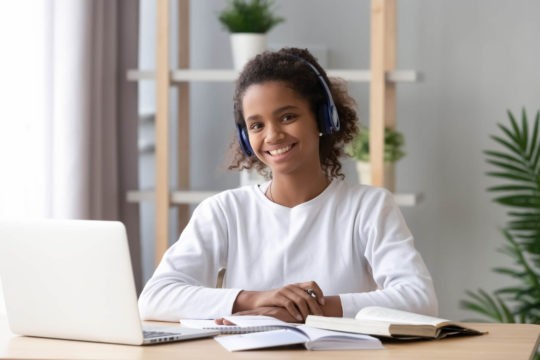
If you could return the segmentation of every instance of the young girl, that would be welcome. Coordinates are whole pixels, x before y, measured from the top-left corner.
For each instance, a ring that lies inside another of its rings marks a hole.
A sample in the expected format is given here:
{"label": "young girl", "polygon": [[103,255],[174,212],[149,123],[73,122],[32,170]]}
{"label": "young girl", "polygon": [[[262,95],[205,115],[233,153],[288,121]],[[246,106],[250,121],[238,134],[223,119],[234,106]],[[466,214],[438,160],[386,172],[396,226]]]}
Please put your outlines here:
{"label": "young girl", "polygon": [[[413,238],[391,194],[383,189],[360,185],[350,185],[344,182],[339,159],[343,154],[343,147],[357,132],[357,117],[353,102],[342,83],[330,82],[325,72],[307,50],[287,48],[276,52],[267,52],[257,56],[247,64],[237,80],[234,101],[235,118],[238,136],[234,146],[235,156],[230,168],[243,169],[255,168],[270,178],[266,183],[226,191],[205,200],[197,208],[179,240],[168,250],[140,296],[139,305],[143,319],[177,321],[181,318],[217,318],[234,313],[270,315],[288,322],[303,322],[308,314],[351,317],[364,306],[377,305],[434,315],[437,311],[437,303],[430,275],[413,243]],[[226,268],[223,288],[214,288],[219,268]]]}

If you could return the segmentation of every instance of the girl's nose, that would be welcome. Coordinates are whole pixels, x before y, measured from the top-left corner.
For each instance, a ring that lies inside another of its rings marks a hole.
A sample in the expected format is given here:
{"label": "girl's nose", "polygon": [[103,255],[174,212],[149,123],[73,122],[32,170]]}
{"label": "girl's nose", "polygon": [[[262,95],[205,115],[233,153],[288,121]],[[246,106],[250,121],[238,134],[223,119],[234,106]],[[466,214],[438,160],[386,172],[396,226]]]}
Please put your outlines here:
{"label": "girl's nose", "polygon": [[272,124],[267,126],[266,130],[265,139],[266,142],[271,143],[275,142],[279,140],[284,137],[283,130],[282,132],[281,126],[280,126],[276,124]]}

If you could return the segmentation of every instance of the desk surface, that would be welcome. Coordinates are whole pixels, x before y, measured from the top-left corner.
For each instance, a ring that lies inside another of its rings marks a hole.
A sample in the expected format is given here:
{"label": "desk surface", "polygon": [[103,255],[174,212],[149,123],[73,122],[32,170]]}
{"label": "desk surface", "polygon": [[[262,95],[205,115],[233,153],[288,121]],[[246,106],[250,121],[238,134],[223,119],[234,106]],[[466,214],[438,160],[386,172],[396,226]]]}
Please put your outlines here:
{"label": "desk surface", "polygon": [[350,359],[507,359],[517,360],[522,359],[531,359],[538,345],[540,333],[540,325],[514,324],[469,324],[477,330],[489,331],[488,335],[467,337],[459,337],[433,341],[403,342],[384,342],[385,350],[330,351],[307,351],[302,346],[260,351],[228,352],[212,338],[166,344],[146,346],[133,346],[38,338],[16,336],[10,332],[5,317],[0,317],[0,358],[53,359],[168,359],[172,358],[193,359],[272,359],[327,359],[331,358]]}

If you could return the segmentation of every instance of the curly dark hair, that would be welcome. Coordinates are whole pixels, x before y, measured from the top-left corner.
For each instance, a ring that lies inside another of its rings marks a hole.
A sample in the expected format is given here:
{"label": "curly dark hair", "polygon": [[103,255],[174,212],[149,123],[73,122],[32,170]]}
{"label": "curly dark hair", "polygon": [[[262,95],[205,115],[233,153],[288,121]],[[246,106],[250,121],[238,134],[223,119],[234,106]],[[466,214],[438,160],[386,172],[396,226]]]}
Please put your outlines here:
{"label": "curly dark hair", "polygon": [[[322,168],[328,178],[345,177],[341,171],[342,166],[339,158],[344,155],[344,145],[351,141],[358,131],[358,120],[355,102],[347,91],[346,84],[343,80],[334,78],[330,81],[324,69],[320,66],[315,58],[307,49],[289,48],[284,48],[276,52],[267,51],[258,55],[247,63],[236,82],[236,88],[234,96],[234,111],[235,123],[245,129],[246,125],[242,108],[242,100],[246,91],[251,85],[272,81],[280,81],[285,83],[302,97],[307,100],[313,113],[317,117],[319,104],[326,101],[325,92],[316,73],[306,62],[312,64],[319,72],[330,89],[340,120],[340,129],[330,134],[325,134],[320,138],[319,153]],[[232,157],[227,169],[254,169],[267,178],[271,175],[267,166],[255,156],[246,156],[241,148],[238,137],[231,143]]]}

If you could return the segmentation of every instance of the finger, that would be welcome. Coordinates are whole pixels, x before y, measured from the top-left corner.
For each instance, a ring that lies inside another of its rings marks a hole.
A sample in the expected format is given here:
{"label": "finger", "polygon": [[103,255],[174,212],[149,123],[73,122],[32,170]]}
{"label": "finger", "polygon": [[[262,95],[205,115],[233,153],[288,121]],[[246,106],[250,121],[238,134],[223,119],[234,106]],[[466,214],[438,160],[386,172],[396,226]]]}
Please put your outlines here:
{"label": "finger", "polygon": [[301,314],[303,321],[310,313],[310,308],[308,304],[308,301],[315,303],[315,300],[309,297],[306,292],[297,286],[290,285],[282,289],[282,294],[287,298],[294,303],[294,306],[298,309]]}
{"label": "finger", "polygon": [[309,307],[310,314],[316,315],[320,315],[320,316],[324,315],[319,299],[315,299],[309,295],[307,296],[310,298],[307,302],[307,303]]}
{"label": "finger", "polygon": [[[318,300],[312,296],[303,288],[298,286],[294,288],[295,294],[302,299],[307,309],[307,313],[302,312],[306,318],[308,314],[319,315],[323,315],[322,309]],[[315,290],[313,290],[313,294],[316,296]]]}
{"label": "finger", "polygon": [[302,288],[306,291],[309,289],[313,290],[315,294],[316,298],[320,305],[325,305],[325,301],[323,292],[322,290],[316,282],[312,281],[308,282],[307,282],[299,284],[301,288]]}
{"label": "finger", "polygon": [[231,322],[231,321],[224,318],[219,318],[214,320],[214,322],[218,325],[236,325],[235,323]]}
{"label": "finger", "polygon": [[287,292],[285,288],[281,288],[279,293],[276,299],[277,305],[278,305],[284,308],[298,321],[303,321],[304,318],[302,314],[299,310],[299,309],[294,302],[294,301],[287,296],[283,294]]}

